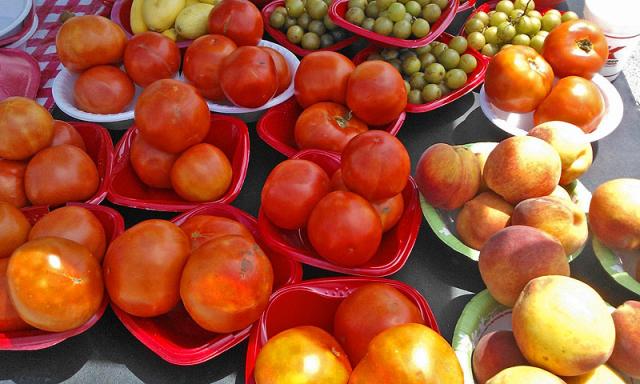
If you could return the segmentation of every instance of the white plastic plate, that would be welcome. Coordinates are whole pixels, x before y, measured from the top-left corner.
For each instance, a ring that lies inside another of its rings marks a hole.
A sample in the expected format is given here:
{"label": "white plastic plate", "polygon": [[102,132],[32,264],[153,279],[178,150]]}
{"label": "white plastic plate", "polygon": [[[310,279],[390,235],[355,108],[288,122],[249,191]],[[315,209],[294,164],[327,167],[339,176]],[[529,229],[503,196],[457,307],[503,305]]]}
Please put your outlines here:
{"label": "white plastic plate", "polygon": [[0,13],[0,38],[5,38],[20,32],[22,23],[26,18],[32,7],[32,0],[0,0],[0,9],[2,10]]}

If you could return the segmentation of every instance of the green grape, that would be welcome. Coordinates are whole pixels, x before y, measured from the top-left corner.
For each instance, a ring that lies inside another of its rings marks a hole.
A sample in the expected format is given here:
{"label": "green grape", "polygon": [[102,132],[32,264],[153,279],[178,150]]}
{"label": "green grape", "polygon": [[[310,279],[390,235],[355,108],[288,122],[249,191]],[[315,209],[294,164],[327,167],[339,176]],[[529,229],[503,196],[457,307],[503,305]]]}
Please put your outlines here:
{"label": "green grape", "polygon": [[425,52],[418,56],[418,57],[421,63],[421,70],[423,70],[430,64],[437,62],[437,61],[436,57],[431,53],[429,52]]}
{"label": "green grape", "polygon": [[452,91],[451,90],[446,84],[444,81],[443,81],[436,85],[439,87],[439,88],[441,92],[441,96],[442,94],[443,96],[448,94]]}
{"label": "green grape", "polygon": [[404,48],[400,50],[399,54],[399,58],[403,61],[410,57],[414,57],[417,58],[417,54],[413,51],[407,48]]}
{"label": "green grape", "polygon": [[[326,15],[327,15],[328,11],[328,5],[324,1],[320,0],[308,0],[306,5],[307,11],[311,18],[315,20],[323,20]],[[367,0],[361,0],[366,1]]]}
{"label": "green grape", "polygon": [[504,42],[502,43],[510,42],[516,34],[516,29],[510,22],[506,21],[498,26],[497,29],[497,35],[499,42]]}
{"label": "green grape", "polygon": [[335,42],[334,38],[330,35],[330,34],[326,33],[321,36],[320,37],[320,46],[323,48],[325,48],[333,45]]}
{"label": "green grape", "polygon": [[292,25],[294,26],[289,27],[287,31],[287,38],[290,42],[295,44],[299,44],[303,38],[304,32],[303,28],[297,25]]}
{"label": "green grape", "polygon": [[296,21],[299,26],[306,30],[309,28],[309,25],[311,21],[311,17],[306,13],[304,13],[298,17]]}
{"label": "green grape", "polygon": [[319,48],[320,46],[320,37],[316,34],[312,32],[308,32],[304,34],[302,38],[301,43],[302,48],[309,50],[315,50]]}
{"label": "green grape", "polygon": [[424,78],[424,73],[422,72],[415,72],[410,76],[409,83],[411,87],[411,89],[416,89],[421,90],[425,87],[427,83],[425,79]]}
{"label": "green grape", "polygon": [[559,10],[555,9],[550,9],[544,14],[554,14],[560,17],[561,17],[561,12]]}
{"label": "green grape", "polygon": [[375,20],[376,19],[368,17],[370,18],[364,18],[366,19],[362,22],[361,27],[367,30],[372,31],[375,23]]}
{"label": "green grape", "polygon": [[383,10],[385,11],[380,11],[378,15],[378,18],[383,17],[389,18],[388,17],[388,10]]}
{"label": "green grape", "polygon": [[468,46],[468,42],[466,38],[462,36],[454,36],[450,41],[448,45],[449,47],[450,48],[456,51],[460,54],[463,54],[466,50]]}
{"label": "green grape", "polygon": [[496,5],[495,10],[498,12],[502,12],[506,14],[510,13],[515,7],[514,6],[513,2],[512,2],[508,0],[500,0]]}
{"label": "green grape", "polygon": [[399,51],[395,49],[382,49],[380,53],[384,60],[391,60],[399,57]]}
{"label": "green grape", "polygon": [[320,36],[326,33],[326,29],[322,21],[318,20],[314,20],[309,23],[308,31],[311,32],[315,33],[319,36]]}
{"label": "green grape", "polygon": [[448,49],[448,46],[446,44],[439,42],[433,42],[432,44],[432,48],[431,52],[435,57],[439,57],[439,55],[447,49]]}
{"label": "green grape", "polygon": [[403,39],[407,39],[411,34],[411,25],[408,21],[404,20],[402,20],[394,24],[392,32],[393,36],[397,38]]}
{"label": "green grape", "polygon": [[404,83],[407,94],[411,91],[411,87],[409,82],[406,80],[404,80]]}
{"label": "green grape", "polygon": [[363,10],[366,8],[367,4],[367,0],[348,0],[348,9],[353,8],[355,7],[360,8]]}
{"label": "green grape", "polygon": [[379,12],[376,1],[372,1],[366,6],[365,13],[367,17],[374,18],[378,17]]}
{"label": "green grape", "polygon": [[422,8],[430,3],[430,0],[416,0],[419,4],[421,7]]}
{"label": "green grape", "polygon": [[535,10],[531,10],[527,12],[526,11],[526,15],[532,18],[542,19],[542,15],[539,11]]}
{"label": "green grape", "polygon": [[288,16],[287,15],[283,29],[289,30],[288,29],[292,26],[293,26],[297,25],[297,21],[295,18]]}
{"label": "green grape", "polygon": [[385,11],[391,4],[395,2],[395,0],[376,0],[377,8],[378,6],[379,11]]}
{"label": "green grape", "polygon": [[415,18],[412,15],[407,12],[406,11],[403,19],[404,20],[410,23],[410,25]]}
{"label": "green grape", "polygon": [[373,27],[374,32],[387,36],[391,34],[393,30],[393,22],[389,19],[385,17],[380,17],[375,21],[374,25],[374,29]]}
{"label": "green grape", "polygon": [[497,31],[498,33],[498,28],[494,26],[487,28],[484,32],[484,36],[486,43],[491,44],[497,44],[499,41]]}
{"label": "green grape", "polygon": [[413,104],[422,104],[423,100],[422,102],[421,90],[413,89],[408,94],[408,103]]}
{"label": "green grape", "polygon": [[[465,30],[466,34],[469,34],[473,32],[481,32],[485,29],[485,25],[483,22],[476,18],[472,18],[465,23]],[[424,10],[423,12],[423,17],[424,15]]]}
{"label": "green grape", "polygon": [[414,0],[410,0],[405,4],[406,12],[415,17],[419,16],[421,14],[422,10],[421,6]]}
{"label": "green grape", "polygon": [[449,0],[431,0],[431,3],[438,5],[438,7],[442,10],[446,8],[448,6]]}
{"label": "green grape", "polygon": [[422,93],[422,97],[425,101],[426,102],[430,102],[438,99],[442,97],[442,91],[440,87],[436,84],[428,84],[423,88]]}
{"label": "green grape", "polygon": [[396,58],[388,61],[399,73],[401,70],[401,63],[400,59]]}
{"label": "green grape", "polygon": [[527,33],[531,36],[535,35],[536,34],[541,30],[542,26],[541,19],[536,18],[534,17],[530,17],[531,28],[529,33]]}
{"label": "green grape", "polygon": [[554,13],[548,12],[543,16],[542,21],[542,29],[549,32],[550,31],[556,27],[561,24],[561,16],[558,15]]}
{"label": "green grape", "polygon": [[484,25],[488,25],[490,21],[490,17],[489,16],[486,12],[482,11],[480,11],[476,13],[474,17],[475,18],[481,21]]}
{"label": "green grape", "polygon": [[427,82],[432,84],[436,84],[442,81],[445,77],[446,71],[443,65],[439,63],[432,63],[425,68],[424,74],[424,78]]}
{"label": "green grape", "polygon": [[489,25],[492,26],[497,26],[508,20],[508,16],[506,13],[500,12],[496,12],[490,16],[490,21]]}
{"label": "green grape", "polygon": [[441,14],[441,9],[435,4],[428,4],[423,8],[422,13],[422,17],[427,21],[430,23],[433,23],[438,20]]}
{"label": "green grape", "polygon": [[579,18],[578,15],[574,12],[572,11],[568,11],[561,15],[561,22],[563,23],[567,21],[573,20],[577,20]]}
{"label": "green grape", "polygon": [[421,66],[420,60],[415,56],[405,58],[402,62],[402,73],[408,76],[410,76],[415,73],[419,71]]}
{"label": "green grape", "polygon": [[478,50],[478,51],[482,49],[482,47],[486,44],[486,40],[484,35],[480,32],[473,32],[467,36],[467,40],[469,45],[470,46],[474,49]]}
{"label": "green grape", "polygon": [[404,19],[404,18],[406,11],[404,5],[400,3],[394,3],[390,5],[388,9],[389,13],[389,19],[394,22],[398,22]]}
{"label": "green grape", "polygon": [[367,61],[380,60],[384,60],[384,59],[380,53],[376,53],[378,52],[370,54],[367,58]]}
{"label": "green grape", "polygon": [[528,16],[524,15],[520,17],[515,25],[516,30],[517,34],[530,34],[533,28],[533,25],[531,20]]}
{"label": "green grape", "polygon": [[518,34],[513,38],[512,43],[512,44],[517,45],[529,46],[531,41],[531,39],[528,35],[524,34]]}
{"label": "green grape", "polygon": [[495,55],[500,49],[498,45],[492,43],[488,43],[482,48],[481,52],[483,55],[488,56],[490,57]]}
{"label": "green grape", "polygon": [[531,38],[529,46],[535,49],[538,53],[542,53],[542,49],[544,44],[545,39],[546,38],[540,35],[536,35]]}
{"label": "green grape", "polygon": [[327,30],[332,31],[339,27],[330,19],[329,15],[325,15],[323,18],[323,22]]}
{"label": "green grape", "polygon": [[418,56],[423,55],[421,54],[426,53],[431,52],[432,46],[429,44],[426,45],[421,47],[416,48],[415,51]]}
{"label": "green grape", "polygon": [[460,60],[460,56],[458,52],[452,49],[448,48],[437,56],[439,64],[442,64],[445,69],[449,70],[457,67]]}
{"label": "green grape", "polygon": [[430,31],[430,25],[425,19],[419,18],[414,21],[414,22],[411,27],[411,31],[413,35],[417,38],[421,38],[427,35]]}
{"label": "green grape", "polygon": [[460,57],[460,61],[458,65],[458,68],[463,70],[464,72],[468,74],[472,72],[476,69],[477,65],[477,60],[473,55],[469,54],[464,54]]}
{"label": "green grape", "polygon": [[345,19],[350,22],[354,24],[360,26],[366,17],[363,10],[360,8],[351,8],[346,12]]}
{"label": "green grape", "polygon": [[514,45],[512,44],[505,44],[500,47],[500,51],[505,50],[508,48],[512,47]]}
{"label": "green grape", "polygon": [[447,87],[453,90],[460,88],[466,84],[467,80],[467,75],[463,70],[455,68],[448,71],[445,76],[445,83]]}
{"label": "green grape", "polygon": [[515,0],[514,5],[515,8],[527,11],[536,9],[535,8],[535,4],[534,0]]}
{"label": "green grape", "polygon": [[280,12],[274,12],[269,16],[270,25],[275,28],[280,29],[284,27],[286,20],[286,16]]}
{"label": "green grape", "polygon": [[341,29],[337,29],[330,32],[335,41],[340,41],[346,39],[349,35],[345,30]]}
{"label": "green grape", "polygon": [[541,36],[545,38],[547,37],[549,33],[548,31],[541,30],[535,35],[537,35]]}
{"label": "green grape", "polygon": [[303,14],[305,10],[305,8],[304,4],[302,0],[287,0],[286,3],[285,3],[288,15],[294,18],[296,18]]}
{"label": "green grape", "polygon": [[512,20],[514,20],[525,14],[525,13],[523,10],[519,9],[514,9],[513,11],[508,14],[509,18]]}
{"label": "green grape", "polygon": [[274,13],[282,13],[286,18],[287,14],[288,16],[286,8],[283,6],[278,6],[274,11]]}

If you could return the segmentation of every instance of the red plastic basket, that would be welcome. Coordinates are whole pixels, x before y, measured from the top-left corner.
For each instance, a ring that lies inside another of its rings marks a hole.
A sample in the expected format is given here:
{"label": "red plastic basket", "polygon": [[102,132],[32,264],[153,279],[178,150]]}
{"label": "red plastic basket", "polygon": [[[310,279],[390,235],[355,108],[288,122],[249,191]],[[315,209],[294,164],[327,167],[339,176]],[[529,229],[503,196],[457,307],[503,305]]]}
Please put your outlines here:
{"label": "red plastic basket", "polygon": [[[204,330],[193,321],[180,303],[171,313],[151,318],[144,318],[132,316],[120,309],[112,303],[111,306],[117,316],[127,329],[143,344],[163,359],[173,364],[180,365],[193,365],[202,363],[215,357],[241,342],[248,337],[252,326],[239,331],[227,334],[218,334]],[[200,215],[214,215],[229,218],[240,222],[248,228],[271,261],[274,274],[274,291],[278,288],[301,281],[302,275],[302,269],[299,263],[266,248],[258,231],[255,218],[235,207],[224,204],[211,204],[203,206],[182,214],[171,220],[174,224],[180,225],[190,217]]]}

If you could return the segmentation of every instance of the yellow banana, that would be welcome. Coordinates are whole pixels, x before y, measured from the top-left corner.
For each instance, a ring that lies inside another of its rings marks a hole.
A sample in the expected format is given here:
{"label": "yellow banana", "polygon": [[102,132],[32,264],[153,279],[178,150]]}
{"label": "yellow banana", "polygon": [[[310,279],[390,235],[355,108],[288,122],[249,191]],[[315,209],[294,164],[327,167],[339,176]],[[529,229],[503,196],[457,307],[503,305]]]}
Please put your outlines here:
{"label": "yellow banana", "polygon": [[199,0],[186,0],[185,8],[189,6],[194,4],[198,4],[199,2]]}
{"label": "yellow banana", "polygon": [[148,29],[143,19],[142,12],[142,6],[145,0],[133,0],[131,8],[130,17],[130,23],[131,29],[134,35],[141,33],[146,32]]}

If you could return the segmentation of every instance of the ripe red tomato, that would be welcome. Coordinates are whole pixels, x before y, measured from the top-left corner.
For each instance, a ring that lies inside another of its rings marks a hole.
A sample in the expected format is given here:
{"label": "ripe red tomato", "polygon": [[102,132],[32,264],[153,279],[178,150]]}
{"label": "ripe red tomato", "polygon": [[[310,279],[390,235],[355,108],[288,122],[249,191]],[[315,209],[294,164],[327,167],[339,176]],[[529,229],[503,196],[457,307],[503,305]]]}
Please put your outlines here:
{"label": "ripe red tomato", "polygon": [[209,27],[209,33],[227,36],[239,46],[254,46],[258,44],[262,38],[263,32],[263,20],[260,12],[254,4],[246,0],[223,0],[216,5],[209,15],[208,25]]}
{"label": "ripe red tomato", "polygon": [[29,161],[25,173],[25,192],[30,202],[34,205],[59,205],[71,201],[80,201],[88,199],[96,192],[100,181],[96,166],[92,159],[83,151],[75,146],[67,145],[54,146],[41,151]]}
{"label": "ripe red tomato", "polygon": [[236,105],[249,108],[256,108],[262,106],[274,96],[278,88],[278,81],[275,64],[270,54],[261,48],[248,46],[246,47],[240,47],[223,59],[221,70],[220,85],[227,99]]}
{"label": "ripe red tomato", "polygon": [[26,206],[28,202],[24,188],[24,175],[27,165],[25,162],[0,159],[0,202],[7,202],[18,208]]}
{"label": "ripe red tomato", "polygon": [[522,46],[513,46],[502,50],[492,58],[488,66],[485,78],[485,90],[488,100],[497,107],[508,112],[526,113],[535,110],[538,106],[550,92],[554,77],[554,73],[551,67],[533,48]]}
{"label": "ripe red tomato", "polygon": [[598,88],[589,80],[576,76],[570,76],[559,80],[550,93],[539,106],[534,114],[534,124],[538,125],[545,122],[552,121],[562,121],[571,123],[581,128],[585,133],[589,133],[595,130],[605,114],[605,106],[603,98]]}
{"label": "ripe red tomato", "polygon": [[106,237],[104,229],[101,223],[92,212],[85,208],[76,206],[67,206],[56,209],[45,215],[35,223],[29,234],[29,240],[32,240],[44,237],[59,237],[74,241],[86,247],[97,260],[101,262],[104,255],[106,244]]}
{"label": "ripe red tomato", "polygon": [[106,65],[102,65],[93,67],[81,73],[76,80],[74,87],[74,100],[77,107],[83,111],[100,114],[112,114],[122,112],[132,100],[135,92],[135,88],[130,78],[122,71],[114,66]]}
{"label": "ripe red tomato", "polygon": [[209,241],[191,253],[183,271],[180,283],[180,295],[187,311],[196,323],[210,331],[220,333],[228,333],[243,329],[258,319],[267,305],[273,284],[273,271],[270,261],[256,243],[238,235],[228,235]]}
{"label": "ripe red tomato", "polygon": [[86,151],[86,146],[83,138],[74,127],[70,124],[66,122],[58,120],[54,120],[54,131],[51,146],[56,146],[66,144],[73,145],[85,151]]}
{"label": "ripe red tomato", "polygon": [[295,141],[298,147],[302,149],[312,148],[338,152],[342,152],[344,148],[351,139],[357,135],[368,130],[367,125],[361,120],[356,117],[343,105],[331,102],[319,102],[308,107],[301,113],[296,122],[294,132]]}
{"label": "ripe red tomato", "polygon": [[141,222],[127,230],[110,244],[103,262],[105,282],[106,287],[112,302],[124,311],[135,316],[146,317],[157,316],[168,312],[179,302],[179,290],[181,274],[190,252],[189,239],[179,227],[169,221],[152,219]]}
{"label": "ripe red tomato", "polygon": [[170,177],[173,188],[177,194],[185,200],[203,202],[217,200],[223,196],[230,186],[232,178],[232,170],[231,165],[225,154],[220,149],[213,145],[206,143],[201,143],[190,148],[181,154],[175,162],[171,170]]}
{"label": "ripe red tomato", "polygon": [[404,211],[404,200],[401,192],[400,193],[390,198],[372,203],[373,207],[379,215],[382,223],[383,233],[393,228],[401,218]]}
{"label": "ripe red tomato", "polygon": [[139,97],[135,107],[135,122],[145,140],[156,148],[169,153],[179,153],[193,145],[200,143],[206,136],[210,128],[210,112],[205,101],[192,86],[173,79],[163,79],[155,82],[146,88]]}
{"label": "ripe red tomato", "polygon": [[225,98],[220,85],[220,69],[224,58],[234,51],[237,47],[235,43],[230,39],[222,35],[206,35],[198,38],[187,48],[184,59],[183,68],[184,75],[191,84],[195,86],[202,95],[206,98],[215,101],[221,101]]}
{"label": "ripe red tomato", "polygon": [[31,226],[29,222],[24,215],[19,209],[8,203],[4,202],[0,202],[0,258],[10,257],[13,251],[27,241],[28,236]]}
{"label": "ripe red tomato", "polygon": [[357,66],[351,75],[347,86],[346,103],[355,115],[370,125],[381,125],[389,123],[396,119],[405,109],[407,102],[407,93],[404,81],[399,72],[389,63],[382,61],[375,60],[365,62]]}
{"label": "ripe red tomato", "polygon": [[582,19],[562,23],[551,31],[545,40],[542,53],[544,57],[551,66],[555,75],[561,78],[573,75],[590,79],[605,63],[608,57],[608,46],[606,38],[603,32],[595,23]]}
{"label": "ripe red tomato", "polygon": [[33,100],[22,97],[10,97],[0,102],[0,153],[0,157],[9,160],[26,160],[40,150],[50,145],[53,137],[53,119],[48,111]]}
{"label": "ripe red tomato", "polygon": [[291,82],[292,78],[287,61],[281,53],[272,48],[268,47],[260,47],[269,54],[274,62],[276,68],[276,72],[278,80],[278,88],[275,95],[278,95],[285,91],[289,86]]}
{"label": "ripe red tomato", "polygon": [[6,271],[10,258],[0,259],[0,332],[8,332],[27,329],[31,327],[21,319],[10,298]]}
{"label": "ripe red tomato", "polygon": [[338,190],[345,191],[349,191],[349,190],[344,183],[344,181],[342,175],[342,171],[343,170],[339,169],[334,172],[334,173],[331,178],[331,190],[334,191]]}
{"label": "ripe red tomato", "polygon": [[60,28],[56,36],[56,49],[59,60],[68,70],[78,72],[97,65],[116,64],[122,60],[126,42],[126,36],[122,28],[107,18],[95,15],[86,15],[69,18]]}
{"label": "ripe red tomato", "polygon": [[410,172],[410,159],[407,150],[399,140],[387,132],[378,130],[372,130],[359,135],[350,141],[342,153],[341,169],[345,185],[351,190],[361,195],[371,201],[377,201],[390,198],[402,192],[407,182]]}
{"label": "ripe red tomato", "polygon": [[307,224],[307,234],[312,245],[319,255],[335,264],[349,267],[361,265],[370,260],[376,252],[380,243],[382,235],[382,227],[380,219],[377,213],[370,203],[360,196],[352,192],[334,191],[328,194],[319,201],[312,211]]}
{"label": "ripe red tomato", "polygon": [[131,164],[136,174],[142,182],[151,187],[158,188],[171,188],[170,171],[179,155],[159,150],[145,141],[139,133],[134,139],[131,146],[130,155]]}
{"label": "ripe red tomato", "polygon": [[104,288],[101,267],[97,260],[84,246],[66,239],[50,237],[46,237],[27,242],[12,254],[7,270],[7,278],[11,299],[21,318],[29,324],[39,329],[54,332],[60,332],[76,328],[87,322],[98,310],[103,298]]}
{"label": "ripe red tomato", "polygon": [[330,181],[328,176],[322,168],[313,162],[306,160],[292,159],[294,160],[286,160],[279,164],[271,171],[266,180],[261,193],[261,208],[269,220],[279,227],[287,229],[297,229],[305,226],[312,210],[319,200],[330,191]]}
{"label": "ripe red tomato", "polygon": [[187,219],[180,227],[190,238],[192,252],[204,244],[220,237],[230,235],[237,235],[243,237],[253,243],[254,239],[250,231],[243,225],[237,221],[225,217],[206,215],[197,215]]}
{"label": "ripe red tomato", "polygon": [[146,87],[158,79],[173,78],[177,72],[180,66],[180,51],[175,42],[167,37],[159,33],[149,31],[133,36],[127,43],[124,53],[124,65],[127,73],[135,83],[142,87]]}
{"label": "ripe red tomato", "polygon": [[299,104],[304,108],[316,103],[324,101],[330,101],[341,104],[346,104],[346,97],[348,80],[355,67],[352,61],[348,58],[340,53],[328,51],[317,51],[305,56],[301,61],[295,74],[294,79],[295,96]]}

